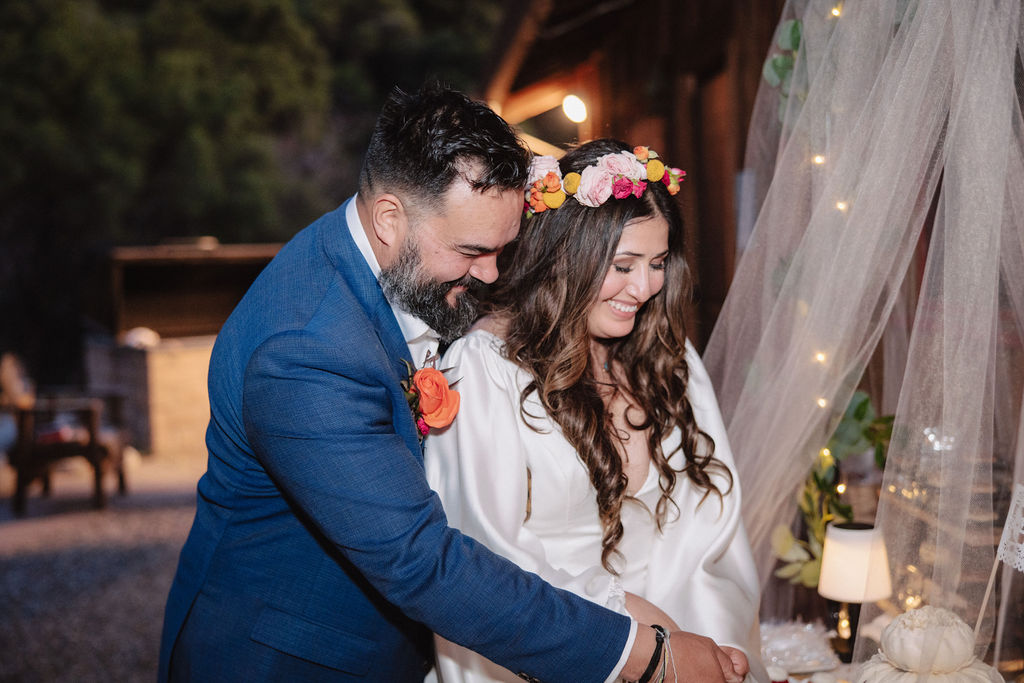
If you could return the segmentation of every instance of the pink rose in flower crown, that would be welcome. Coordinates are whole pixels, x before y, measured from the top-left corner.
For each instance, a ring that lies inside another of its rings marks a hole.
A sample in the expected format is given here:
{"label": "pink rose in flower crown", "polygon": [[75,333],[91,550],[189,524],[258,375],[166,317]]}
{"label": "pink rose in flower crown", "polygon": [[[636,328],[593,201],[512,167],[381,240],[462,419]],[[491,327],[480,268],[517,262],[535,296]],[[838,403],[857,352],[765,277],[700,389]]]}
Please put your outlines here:
{"label": "pink rose in flower crown", "polygon": [[531,162],[528,175],[529,184],[532,185],[535,181],[543,179],[550,173],[554,173],[560,181],[562,177],[561,171],[557,161],[554,157],[546,155],[534,156]]}
{"label": "pink rose in flower crown", "polygon": [[584,206],[597,207],[603,204],[608,198],[612,196],[614,179],[614,174],[607,169],[596,166],[588,166],[581,173],[578,187],[575,196],[577,201]]}
{"label": "pink rose in flower crown", "polygon": [[614,175],[622,175],[634,180],[639,180],[646,177],[646,170],[642,164],[638,161],[635,155],[630,152],[624,152],[606,155],[598,160],[598,166],[608,171]]}
{"label": "pink rose in flower crown", "polygon": [[634,181],[628,178],[619,176],[613,183],[612,193],[615,198],[622,199],[630,196],[634,194]]}

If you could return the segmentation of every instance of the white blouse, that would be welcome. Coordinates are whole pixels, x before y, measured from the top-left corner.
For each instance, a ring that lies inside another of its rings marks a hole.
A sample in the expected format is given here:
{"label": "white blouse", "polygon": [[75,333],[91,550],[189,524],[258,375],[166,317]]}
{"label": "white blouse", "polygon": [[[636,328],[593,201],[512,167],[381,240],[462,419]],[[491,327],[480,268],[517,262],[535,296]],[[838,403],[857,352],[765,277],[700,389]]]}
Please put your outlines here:
{"label": "white blouse", "polygon": [[[556,424],[548,418],[534,395],[525,402],[533,429],[522,420],[519,397],[529,375],[501,355],[501,339],[480,328],[453,343],[439,366],[461,394],[460,412],[449,428],[432,432],[425,442],[425,465],[429,484],[439,494],[451,525],[556,586],[625,614],[624,591],[637,594],[664,610],[681,628],[744,650],[751,659],[760,655],[757,627],[758,579],[740,516],[740,487],[712,385],[696,351],[688,342],[686,360],[691,374],[687,392],[699,427],[715,441],[715,457],[733,473],[733,489],[721,499],[713,493],[698,507],[702,492],[684,475],[678,476],[672,496],[679,513],[670,506],[664,530],[659,533],[652,515],[637,502],[624,502],[621,515],[625,534],[617,547],[623,557],[611,559],[620,576],[607,572],[601,564],[602,534],[595,493],[586,468]],[[437,637],[438,673],[442,683],[520,682],[513,673],[464,648]],[[653,512],[661,492],[654,464],[636,496]],[[661,444],[666,455],[680,443],[678,428]],[[725,492],[729,482],[719,473],[712,473],[713,481]],[[678,451],[669,460],[677,470],[686,462]],[[751,662],[754,675],[761,669],[758,663]]]}

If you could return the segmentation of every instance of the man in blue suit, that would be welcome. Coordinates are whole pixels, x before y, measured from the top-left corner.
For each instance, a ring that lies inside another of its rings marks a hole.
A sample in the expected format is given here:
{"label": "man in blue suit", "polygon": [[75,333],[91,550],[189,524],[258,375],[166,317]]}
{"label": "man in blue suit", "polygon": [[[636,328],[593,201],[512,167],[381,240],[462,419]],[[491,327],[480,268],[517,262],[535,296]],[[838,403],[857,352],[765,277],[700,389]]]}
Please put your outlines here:
{"label": "man in blue suit", "polygon": [[[496,255],[518,232],[529,156],[507,125],[488,108],[450,90],[431,86],[412,96],[396,92],[383,109],[366,155],[358,195],[296,235],[261,274],[220,331],[208,371],[211,419],[207,434],[208,470],[199,482],[197,511],[167,602],[160,660],[160,680],[419,682],[432,663],[430,630],[471,648],[532,680],[573,682],[639,678],[664,649],[651,628],[547,584],[448,527],[439,500],[426,483],[417,428],[400,382],[444,341],[459,335],[475,316],[473,284],[496,279]],[[670,639],[681,681],[723,681],[732,664],[709,639],[675,632]]]}

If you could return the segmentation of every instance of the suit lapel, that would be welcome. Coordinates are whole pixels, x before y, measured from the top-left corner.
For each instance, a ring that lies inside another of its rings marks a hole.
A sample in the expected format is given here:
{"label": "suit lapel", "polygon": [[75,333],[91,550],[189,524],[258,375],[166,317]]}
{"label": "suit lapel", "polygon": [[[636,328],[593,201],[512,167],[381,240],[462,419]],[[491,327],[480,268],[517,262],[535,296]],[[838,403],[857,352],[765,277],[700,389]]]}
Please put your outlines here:
{"label": "suit lapel", "polygon": [[[376,278],[352,238],[348,224],[345,218],[346,202],[331,215],[332,219],[322,226],[320,238],[326,254],[371,321],[387,357],[396,385],[407,377],[408,371],[402,360],[412,361],[412,355],[390,306],[382,291]],[[402,436],[413,452],[422,455],[419,438],[411,414],[396,416],[396,432]]]}

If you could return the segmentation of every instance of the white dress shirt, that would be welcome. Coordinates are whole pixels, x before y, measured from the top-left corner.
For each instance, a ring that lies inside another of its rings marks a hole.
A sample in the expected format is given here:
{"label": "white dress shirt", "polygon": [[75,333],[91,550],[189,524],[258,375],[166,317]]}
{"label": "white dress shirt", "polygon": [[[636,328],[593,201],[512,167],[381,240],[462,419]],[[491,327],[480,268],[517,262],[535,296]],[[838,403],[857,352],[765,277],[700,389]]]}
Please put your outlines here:
{"label": "white dress shirt", "polygon": [[[393,302],[389,303],[412,355],[412,362],[416,368],[422,368],[428,358],[436,356],[440,338],[424,321],[403,309]],[[352,197],[346,205],[345,215],[353,240],[376,278],[380,278],[381,268],[372,249],[360,219],[356,204],[356,197]]]}

